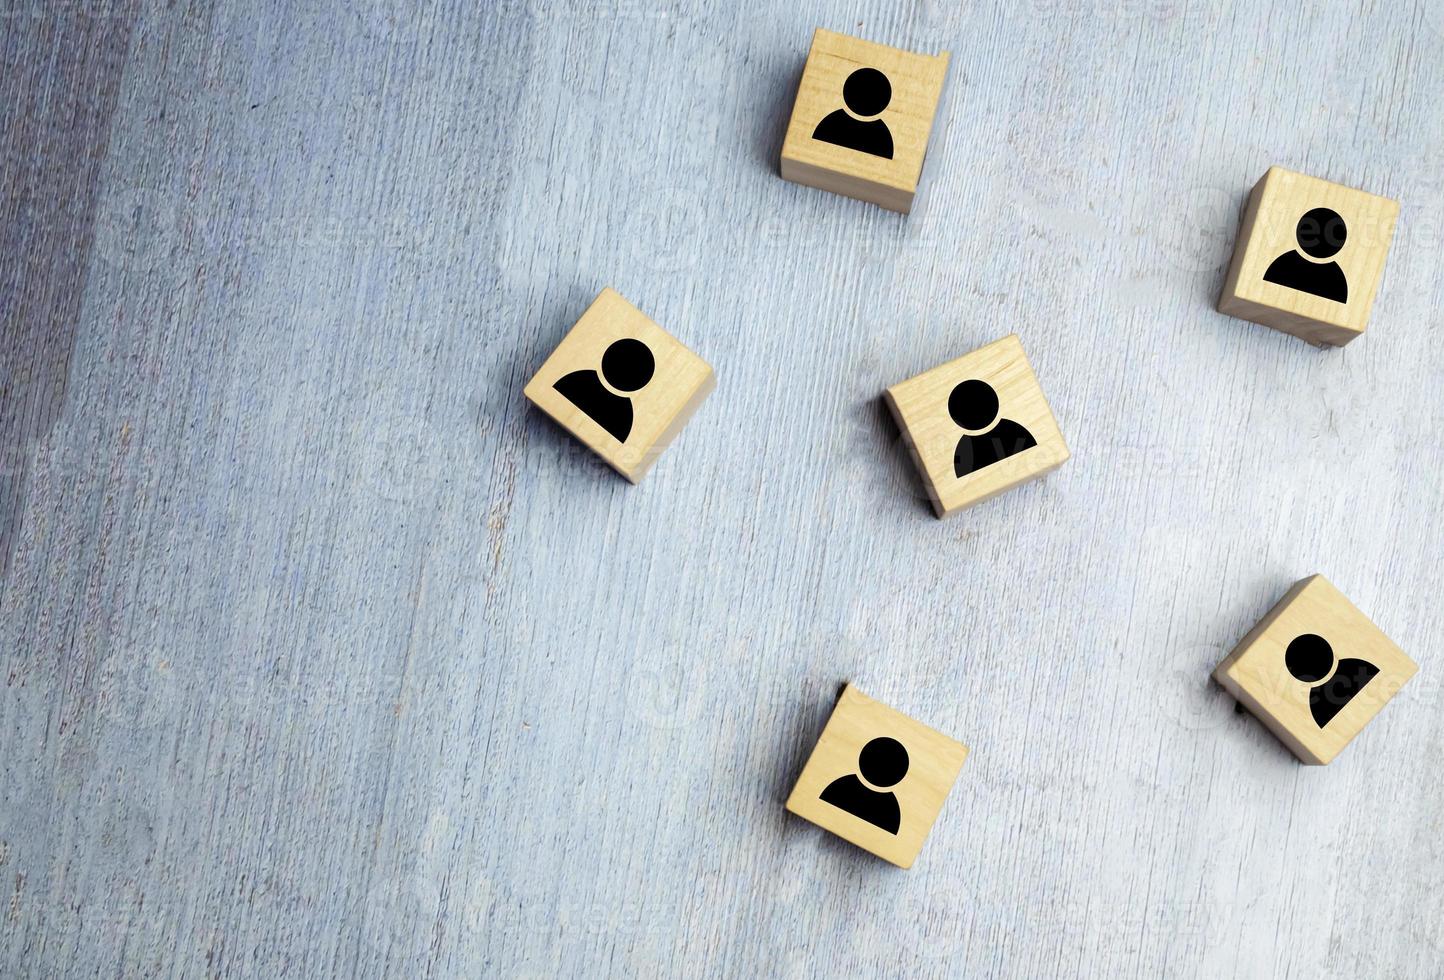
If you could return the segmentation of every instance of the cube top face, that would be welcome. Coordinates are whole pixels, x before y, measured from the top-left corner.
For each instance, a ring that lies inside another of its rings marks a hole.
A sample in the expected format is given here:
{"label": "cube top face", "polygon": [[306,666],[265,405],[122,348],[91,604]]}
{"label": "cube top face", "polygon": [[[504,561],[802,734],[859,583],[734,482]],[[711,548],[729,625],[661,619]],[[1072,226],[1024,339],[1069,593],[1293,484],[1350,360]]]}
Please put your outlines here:
{"label": "cube top face", "polygon": [[1303,762],[1326,765],[1350,742],[1416,672],[1416,664],[1327,580],[1318,575],[1297,582],[1213,673],[1220,684],[1264,722]]}
{"label": "cube top face", "polygon": [[906,214],[917,189],[949,63],[949,53],[925,56],[819,29],[815,33],[782,149],[781,169],[783,178],[871,202]]}
{"label": "cube top face", "polygon": [[1069,451],[1016,334],[1009,336],[887,389],[886,399],[914,459],[938,516],[944,517],[1054,470],[1069,458]]}
{"label": "cube top face", "polygon": [[612,289],[603,290],[525,387],[524,395],[631,481],[637,482],[715,385],[712,368]]}
{"label": "cube top face", "polygon": [[1343,345],[1365,330],[1388,254],[1399,209],[1396,201],[1274,166],[1252,190],[1219,305],[1220,311],[1282,330],[1318,344]]}
{"label": "cube top face", "polygon": [[968,747],[870,698],[849,684],[844,690],[786,804],[787,810],[902,868],[909,868],[917,857],[968,754]]}

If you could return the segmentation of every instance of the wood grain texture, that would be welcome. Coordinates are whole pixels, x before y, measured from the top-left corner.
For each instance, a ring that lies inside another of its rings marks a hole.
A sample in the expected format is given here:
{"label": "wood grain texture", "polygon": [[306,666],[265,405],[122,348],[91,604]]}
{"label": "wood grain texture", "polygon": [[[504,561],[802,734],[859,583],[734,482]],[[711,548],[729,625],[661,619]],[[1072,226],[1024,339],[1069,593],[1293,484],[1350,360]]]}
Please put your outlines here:
{"label": "wood grain texture", "polygon": [[[1366,329],[1377,289],[1384,270],[1399,209],[1398,202],[1363,191],[1272,166],[1250,193],[1218,305],[1218,311],[1288,332],[1317,345],[1342,346],[1357,338]],[[1337,297],[1318,295],[1270,280],[1275,261],[1294,256],[1309,269],[1322,260],[1303,257],[1304,235],[1309,234],[1308,246],[1333,245],[1334,251],[1323,271],[1331,265],[1340,277]],[[1300,219],[1318,208],[1333,209],[1342,229],[1312,225],[1306,234]]]}
{"label": "wood grain texture", "polygon": [[[711,4],[648,0],[33,4],[3,8],[4,449],[0,833],[0,974],[7,976],[975,976],[1434,977],[1444,951],[1438,560],[1444,346],[1440,338],[1444,11],[1434,2],[893,3]],[[1328,353],[1213,311],[1248,186],[1273,163],[1398,199],[1401,218],[1367,335]],[[1420,673],[1333,766],[1308,769],[1207,679],[1211,670],[1292,582],[1320,570],[1420,664]],[[780,180],[776,159],[814,27],[953,56],[922,195],[908,218]],[[1028,352],[1074,455],[1058,473],[938,524],[878,396],[887,385],[1027,325]],[[630,487],[521,397],[524,382],[607,283],[708,358],[720,386],[645,483]],[[917,866],[905,875],[785,813],[783,804],[844,680],[971,745],[967,766]]]}
{"label": "wood grain texture", "polygon": [[[1219,684],[1254,714],[1304,763],[1328,765],[1416,674],[1418,666],[1363,613],[1322,576],[1314,575],[1296,582],[1212,674]],[[1311,688],[1295,676],[1292,643],[1306,634],[1324,640],[1326,655],[1317,680],[1325,682],[1319,689],[1337,713],[1322,725],[1312,710]],[[1361,661],[1373,670],[1361,687],[1329,687],[1334,677],[1359,678],[1358,668],[1346,666]]]}
{"label": "wood grain texture", "polygon": [[[782,146],[779,170],[782,178],[873,203],[898,213],[909,213],[918,188],[947,74],[950,53],[926,54],[907,51],[818,28],[813,37]],[[861,152],[855,144],[840,146],[830,139],[818,139],[825,125],[840,122],[846,132],[829,134],[851,139],[846,128],[861,116],[876,116],[866,126],[881,127],[886,136],[886,152]],[[887,83],[886,96],[876,105],[848,105],[847,84],[860,69],[881,74]]]}
{"label": "wood grain texture", "polygon": [[[715,387],[715,374],[707,363],[609,287],[605,287],[524,388],[525,397],[633,483],[639,482]],[[594,398],[597,392],[626,400],[625,424],[613,417],[610,429],[560,389],[564,379],[589,378],[592,384],[583,389],[583,398]],[[644,344],[647,368],[624,380],[608,377],[606,357],[614,343],[624,340]],[[627,386],[623,397],[619,383]]]}
{"label": "wood grain texture", "polygon": [[[968,748],[955,739],[870,698],[850,684],[845,687],[785,803],[787,810],[906,870],[920,854],[967,756]],[[857,807],[877,806],[879,799],[884,805],[871,811]]]}
{"label": "wood grain texture", "polygon": [[[889,387],[883,395],[937,516],[950,516],[1055,470],[1069,459],[1069,450],[1017,334],[1012,334]],[[982,382],[984,397],[965,393],[956,402],[953,396],[962,385]]]}

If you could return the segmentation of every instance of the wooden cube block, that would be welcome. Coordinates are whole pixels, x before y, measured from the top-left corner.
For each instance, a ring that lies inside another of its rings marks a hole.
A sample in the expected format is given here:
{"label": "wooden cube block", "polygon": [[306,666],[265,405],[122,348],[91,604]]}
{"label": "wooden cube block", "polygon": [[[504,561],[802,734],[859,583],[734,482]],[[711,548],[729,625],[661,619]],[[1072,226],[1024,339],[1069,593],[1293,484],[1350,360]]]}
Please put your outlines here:
{"label": "wooden cube block", "polygon": [[604,289],[526,386],[524,395],[630,481],[637,483],[716,385],[712,368],[611,288]]}
{"label": "wooden cube block", "polygon": [[921,474],[936,514],[942,518],[1049,472],[1069,459],[1069,451],[1016,334],[1009,336],[887,389],[886,401]]}
{"label": "wooden cube block", "polygon": [[1415,673],[1418,666],[1320,574],[1297,582],[1215,670],[1214,679],[1255,715],[1306,764],[1329,764]]}
{"label": "wooden cube block", "polygon": [[1233,257],[1218,304],[1218,311],[1290,333],[1315,344],[1341,346],[1361,334],[1366,327],[1386,261],[1399,208],[1396,201],[1273,166],[1255,186],[1249,198]]}
{"label": "wooden cube block", "polygon": [[909,868],[919,854],[969,751],[966,746],[872,699],[847,684],[786,804],[787,810],[900,867]]}
{"label": "wooden cube block", "polygon": [[896,212],[909,213],[917,190],[949,62],[948,51],[935,56],[920,55],[817,28],[805,66],[781,155],[781,176],[788,180],[870,202]]}

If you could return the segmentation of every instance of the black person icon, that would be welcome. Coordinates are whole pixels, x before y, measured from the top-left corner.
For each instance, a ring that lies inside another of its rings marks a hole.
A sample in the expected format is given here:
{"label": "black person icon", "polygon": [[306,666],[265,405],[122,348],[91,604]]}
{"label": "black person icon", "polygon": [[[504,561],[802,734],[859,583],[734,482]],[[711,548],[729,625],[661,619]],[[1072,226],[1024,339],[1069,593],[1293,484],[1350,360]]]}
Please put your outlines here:
{"label": "black person icon", "polygon": [[1379,668],[1362,659],[1346,658],[1338,661],[1335,670],[1335,656],[1331,646],[1324,638],[1315,634],[1302,634],[1289,643],[1285,656],[1285,663],[1290,673],[1300,681],[1311,685],[1328,677],[1326,681],[1311,688],[1309,697],[1311,714],[1319,728],[1324,728],[1379,672]]}
{"label": "black person icon", "polygon": [[579,370],[566,375],[553,384],[553,388],[620,442],[626,442],[633,424],[633,411],[631,399],[613,391],[633,393],[645,386],[652,379],[655,363],[651,350],[641,340],[622,338],[609,345],[602,356],[600,378],[596,370]]}
{"label": "black person icon", "polygon": [[877,737],[865,744],[858,756],[858,770],[861,776],[851,774],[838,778],[828,785],[820,795],[821,800],[895,835],[899,832],[901,815],[896,794],[885,789],[899,783],[907,773],[909,765],[908,753],[901,743],[889,737]]}
{"label": "black person icon", "polygon": [[1035,438],[1023,425],[1005,418],[999,418],[999,402],[995,389],[985,381],[974,379],[959,383],[950,393],[948,405],[949,414],[957,425],[968,432],[957,443],[954,460],[955,475],[963,477],[1038,445]]}
{"label": "black person icon", "polygon": [[[1294,231],[1299,249],[1284,254],[1275,259],[1264,274],[1265,281],[1340,303],[1348,302],[1348,285],[1346,276],[1337,261],[1326,261],[1341,250],[1347,240],[1347,229],[1343,218],[1332,209],[1321,207],[1309,210],[1301,217]],[[1301,251],[1316,261],[1311,262]]]}
{"label": "black person icon", "polygon": [[822,119],[814,130],[813,139],[888,159],[893,159],[894,147],[891,133],[885,122],[877,118],[887,107],[891,99],[891,84],[880,70],[865,67],[853,71],[843,85],[843,100],[847,110],[837,109]]}

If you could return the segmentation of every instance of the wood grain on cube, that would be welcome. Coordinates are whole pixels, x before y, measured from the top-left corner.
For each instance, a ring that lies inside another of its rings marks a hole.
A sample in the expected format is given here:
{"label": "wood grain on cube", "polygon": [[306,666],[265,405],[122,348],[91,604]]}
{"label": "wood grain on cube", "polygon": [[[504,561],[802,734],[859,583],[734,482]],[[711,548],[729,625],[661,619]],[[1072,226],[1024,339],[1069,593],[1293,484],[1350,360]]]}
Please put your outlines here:
{"label": "wood grain on cube", "polygon": [[1332,761],[1417,671],[1417,665],[1322,575],[1315,575],[1297,582],[1215,670],[1214,679],[1267,726],[1303,763],[1323,765]]}
{"label": "wood grain on cube", "polygon": [[1232,259],[1218,304],[1218,311],[1277,329],[1321,346],[1341,346],[1359,336],[1367,326],[1389,252],[1399,208],[1397,201],[1273,166],[1250,193]]}
{"label": "wood grain on cube", "polygon": [[525,396],[631,482],[637,483],[680,431],[715,385],[712,367],[612,289],[602,291],[524,389]]}
{"label": "wood grain on cube", "polygon": [[[870,202],[893,211],[909,213],[919,184],[949,63],[950,54],[921,55],[818,28],[805,65],[781,154],[781,175],[788,180]],[[880,93],[869,92],[863,100],[844,98],[850,78],[862,69],[883,74],[888,86]],[[861,134],[850,146],[834,141],[847,131]],[[878,139],[889,146],[890,156],[881,155]]]}
{"label": "wood grain on cube", "polygon": [[900,867],[909,868],[919,854],[969,751],[965,745],[867,696],[848,683],[786,803],[786,809]]}
{"label": "wood grain on cube", "polygon": [[[918,469],[937,516],[945,517],[1054,470],[1070,457],[1068,448],[1017,335],[1011,335],[887,389],[885,398]],[[997,408],[990,413],[985,405],[958,406],[954,395],[973,388],[994,393]],[[982,413],[974,418],[961,413],[968,410]],[[984,454],[998,457],[987,463]]]}

